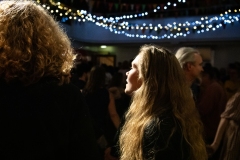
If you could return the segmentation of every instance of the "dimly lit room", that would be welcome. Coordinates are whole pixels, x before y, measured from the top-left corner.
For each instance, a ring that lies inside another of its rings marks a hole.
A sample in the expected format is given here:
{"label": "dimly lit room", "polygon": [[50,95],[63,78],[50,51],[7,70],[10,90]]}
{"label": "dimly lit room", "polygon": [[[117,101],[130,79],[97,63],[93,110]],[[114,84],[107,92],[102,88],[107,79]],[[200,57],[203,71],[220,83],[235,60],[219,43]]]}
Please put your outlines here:
{"label": "dimly lit room", "polygon": [[240,0],[0,0],[0,125],[1,129],[0,144],[0,160],[6,160],[183,160],[240,160]]}

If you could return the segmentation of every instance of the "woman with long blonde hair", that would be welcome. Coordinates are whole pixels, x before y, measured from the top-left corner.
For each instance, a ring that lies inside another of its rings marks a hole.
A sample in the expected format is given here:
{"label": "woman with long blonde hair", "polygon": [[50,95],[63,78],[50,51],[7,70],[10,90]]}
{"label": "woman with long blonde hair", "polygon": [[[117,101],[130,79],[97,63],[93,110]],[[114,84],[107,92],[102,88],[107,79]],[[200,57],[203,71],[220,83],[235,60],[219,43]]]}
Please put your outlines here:
{"label": "woman with long blonde hair", "polygon": [[205,145],[202,135],[202,125],[192,97],[190,89],[186,83],[183,72],[177,59],[172,53],[163,47],[152,45],[144,45],[135,59],[133,60],[131,69],[126,73],[127,77],[127,82],[125,92],[132,95],[132,102],[130,107],[125,116],[125,121],[122,127],[121,126],[119,141],[117,147],[118,156],[122,160],[177,160],[207,160],[207,155]]}

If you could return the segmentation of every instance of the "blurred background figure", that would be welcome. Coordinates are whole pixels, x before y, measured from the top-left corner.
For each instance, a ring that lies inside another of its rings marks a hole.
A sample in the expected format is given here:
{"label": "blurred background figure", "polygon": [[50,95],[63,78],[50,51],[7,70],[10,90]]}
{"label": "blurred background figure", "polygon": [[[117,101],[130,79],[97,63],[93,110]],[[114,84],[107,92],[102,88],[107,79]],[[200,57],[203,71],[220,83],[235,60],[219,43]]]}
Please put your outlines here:
{"label": "blurred background figure", "polygon": [[0,1],[0,46],[1,50],[0,55],[0,122],[1,129],[0,146],[0,151],[1,159],[8,160],[17,160],[21,159],[28,160],[59,159],[68,160],[76,159],[93,160],[99,159],[99,155],[90,116],[82,95],[78,88],[73,85],[69,84],[70,78],[70,71],[73,65],[74,56],[72,50],[69,39],[50,15],[40,6],[31,1]]}
{"label": "blurred background figure", "polygon": [[112,72],[113,67],[109,66],[105,64],[101,64],[101,68],[102,66],[105,70],[105,86],[106,88],[109,84],[112,78],[112,74],[113,70]]}
{"label": "blurred background figure", "polygon": [[215,156],[217,150],[220,150],[220,155],[217,160],[239,160],[240,158],[240,151],[239,153],[240,145],[240,95],[240,88],[228,101],[225,111],[221,114],[221,118],[215,138],[212,144],[208,146],[207,145],[208,152],[210,157]]}
{"label": "blurred background figure", "polygon": [[236,63],[230,63],[228,66],[228,76],[229,76],[227,80],[225,81],[224,86],[225,90],[227,94],[227,98],[230,99],[236,92],[240,87],[240,63],[238,62],[234,62]]}
{"label": "blurred background figure", "polygon": [[78,87],[79,87],[80,91],[81,89],[82,91],[85,86],[88,79],[88,75],[90,71],[91,67],[90,64],[86,63],[81,63],[79,64],[75,67],[71,78],[71,82]]}
{"label": "blurred background figure", "polygon": [[[92,116],[94,121],[96,134],[99,141],[99,145],[102,150],[104,150],[107,145],[111,142],[114,136],[115,132],[112,132],[111,127],[109,130],[109,124],[114,125],[115,127],[115,131],[119,126],[120,122],[120,118],[116,110],[114,97],[108,90],[105,86],[105,80],[106,76],[104,67],[98,66],[94,66],[91,70],[89,74],[89,78],[85,87],[83,90],[83,93],[90,111],[91,115]],[[103,140],[104,137],[106,141]]]}
{"label": "blurred background figure", "polygon": [[203,62],[202,58],[198,50],[195,49],[190,47],[182,47],[178,49],[175,55],[179,62],[182,69],[183,69],[186,79],[187,82],[189,86],[192,90],[194,100],[196,101],[198,95],[199,89],[200,77],[201,73],[203,70],[202,66]]}
{"label": "blurred background figure", "polygon": [[130,69],[131,63],[131,62],[124,60],[126,61],[122,61],[124,62],[119,66],[119,68],[118,72],[121,73],[122,73],[123,76],[122,81],[122,87],[125,88],[126,82],[126,72]]}
{"label": "blurred background figure", "polygon": [[122,81],[123,77],[122,73],[118,72],[116,72],[113,76],[109,86],[109,91],[113,94],[115,101],[116,109],[118,113],[120,118],[122,117],[127,110],[130,104],[131,96],[127,95],[124,91],[125,88],[122,85]]}
{"label": "blurred background figure", "polygon": [[219,123],[221,114],[224,110],[226,105],[227,99],[226,94],[222,86],[218,81],[216,77],[215,70],[210,63],[206,63],[203,68],[202,77],[202,81],[200,87],[200,94],[197,103],[197,107],[200,114],[200,116],[204,126],[205,138],[205,139],[208,144],[212,143],[217,130],[217,127]]}

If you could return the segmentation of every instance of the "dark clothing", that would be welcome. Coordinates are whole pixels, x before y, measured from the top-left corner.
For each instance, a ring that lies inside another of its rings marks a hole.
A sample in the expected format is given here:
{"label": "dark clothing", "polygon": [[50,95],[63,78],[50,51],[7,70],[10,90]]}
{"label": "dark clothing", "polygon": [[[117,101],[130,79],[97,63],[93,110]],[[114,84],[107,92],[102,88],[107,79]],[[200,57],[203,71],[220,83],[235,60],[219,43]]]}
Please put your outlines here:
{"label": "dark clothing", "polygon": [[77,86],[78,88],[82,90],[84,88],[86,84],[86,82],[82,80],[78,79],[78,80],[73,82],[73,84]]}
{"label": "dark clothing", "polygon": [[96,140],[90,119],[89,112],[87,108],[82,95],[78,88],[70,84],[58,85],[56,80],[50,79],[45,79],[35,84],[24,87],[17,83],[9,85],[2,80],[0,82],[0,125],[1,129],[0,144],[0,159],[5,160],[42,160],[46,159],[57,160],[61,159],[70,160],[76,159],[93,160],[99,159],[98,156],[99,154],[97,149]]}
{"label": "dark clothing", "polygon": [[108,111],[108,106],[110,101],[109,97],[109,93],[107,89],[103,88],[102,88],[100,89],[99,89],[93,93],[86,93],[84,90],[83,92],[88,106],[91,114],[96,124],[101,130],[104,133],[106,130],[106,123],[109,116]]}
{"label": "dark clothing", "polygon": [[191,88],[192,93],[194,102],[195,102],[196,105],[197,102],[197,98],[199,97],[200,91],[200,87],[198,83],[197,82],[193,82],[193,83],[190,88]]}
{"label": "dark clothing", "polygon": [[200,95],[199,98],[197,105],[198,110],[201,117],[202,122],[204,126],[205,137],[205,141],[208,143],[212,143],[214,138],[217,131],[218,125],[220,120],[220,116],[221,114],[224,110],[226,105],[227,99],[226,94],[224,91],[223,87],[217,82],[212,82],[208,87],[207,85],[206,89],[202,90]]}
{"label": "dark clothing", "polygon": [[86,90],[83,90],[83,93],[90,111],[90,113],[93,119],[95,134],[98,140],[98,144],[102,155],[102,159],[104,156],[104,151],[109,142],[113,139],[110,139],[114,136],[111,136],[112,130],[109,130],[109,123],[113,123],[112,122],[109,115],[108,108],[110,100],[109,93],[107,89],[105,88],[99,88],[101,89],[97,89],[95,92],[91,93],[86,92]]}
{"label": "dark clothing", "polygon": [[[168,116],[165,115],[157,118],[153,120],[152,121],[145,129],[143,140],[143,155],[145,160],[190,160],[190,147],[187,143],[182,134],[181,128],[180,128],[179,124],[174,117],[170,115]],[[111,155],[117,157],[119,157],[119,147],[117,142],[117,140],[115,144],[112,148],[111,151]],[[119,137],[119,130],[116,137],[116,141]],[[173,129],[175,128],[176,130]]]}
{"label": "dark clothing", "polygon": [[131,97],[125,93],[121,93],[121,97],[119,99],[115,99],[115,103],[117,112],[120,118],[122,118],[127,110],[128,110],[129,107],[131,102]]}
{"label": "dark clothing", "polygon": [[92,93],[86,93],[84,90],[83,92],[91,114],[95,122],[95,130],[97,137],[101,137],[99,136],[104,135],[108,143],[112,143],[114,136],[116,132],[116,129],[110,117],[108,108],[109,106],[110,100],[109,91],[105,88],[101,88]]}

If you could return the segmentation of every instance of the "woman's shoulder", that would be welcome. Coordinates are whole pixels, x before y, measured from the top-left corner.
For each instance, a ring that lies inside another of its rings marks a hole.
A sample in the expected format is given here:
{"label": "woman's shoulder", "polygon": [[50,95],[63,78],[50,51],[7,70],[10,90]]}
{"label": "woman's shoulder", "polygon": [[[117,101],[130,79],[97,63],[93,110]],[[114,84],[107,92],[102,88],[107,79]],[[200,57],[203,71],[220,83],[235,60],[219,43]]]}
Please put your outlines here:
{"label": "woman's shoulder", "polygon": [[180,157],[185,157],[185,158],[189,156],[188,152],[189,148],[183,137],[181,130],[180,124],[174,116],[170,114],[165,114],[157,117],[152,120],[150,124],[146,128],[144,136],[144,149],[145,157],[151,157],[155,156],[155,159],[165,159],[163,158],[170,159],[177,159]]}
{"label": "woman's shoulder", "polygon": [[240,91],[239,91],[233,95],[228,101],[224,112],[221,115],[221,117],[230,119],[234,119],[234,120],[239,122],[240,120]]}
{"label": "woman's shoulder", "polygon": [[175,119],[173,115],[168,113],[164,114],[162,114],[151,119],[149,124],[146,126],[151,128],[153,127],[157,128],[161,129],[159,128],[164,129],[161,127],[165,127],[169,128],[167,127],[171,128],[175,126]]}
{"label": "woman's shoulder", "polygon": [[175,123],[174,119],[171,115],[165,114],[153,118],[145,128],[144,131],[144,136],[145,140],[150,142],[151,141],[162,139],[168,139],[168,138],[176,124]]}

